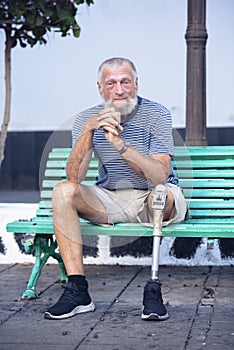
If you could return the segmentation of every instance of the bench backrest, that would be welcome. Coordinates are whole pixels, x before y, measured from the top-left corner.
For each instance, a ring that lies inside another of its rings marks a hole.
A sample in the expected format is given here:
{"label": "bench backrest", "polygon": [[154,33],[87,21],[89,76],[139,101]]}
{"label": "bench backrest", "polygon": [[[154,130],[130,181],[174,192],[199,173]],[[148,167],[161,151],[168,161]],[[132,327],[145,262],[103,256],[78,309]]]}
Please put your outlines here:
{"label": "bench backrest", "polygon": [[[177,146],[175,149],[175,155],[173,159],[173,166],[180,180],[180,184],[189,203],[190,211],[192,217],[195,221],[205,217],[206,222],[220,218],[224,219],[228,222],[234,219],[234,146]],[[45,177],[42,183],[41,200],[37,216],[51,215],[51,199],[53,187],[60,181],[66,181],[66,162],[71,150],[70,148],[54,148],[49,154],[48,160],[46,164]],[[90,163],[86,178],[84,184],[93,184],[98,174],[98,162],[94,157]]]}

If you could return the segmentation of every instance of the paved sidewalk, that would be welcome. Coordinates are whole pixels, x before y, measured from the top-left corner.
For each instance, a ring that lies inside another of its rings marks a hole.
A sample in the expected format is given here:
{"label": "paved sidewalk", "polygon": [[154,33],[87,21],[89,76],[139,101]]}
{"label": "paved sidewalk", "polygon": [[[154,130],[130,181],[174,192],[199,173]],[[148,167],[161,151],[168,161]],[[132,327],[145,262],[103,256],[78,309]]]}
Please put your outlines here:
{"label": "paved sidewalk", "polygon": [[61,294],[61,285],[55,282],[59,272],[58,264],[46,265],[38,283],[38,291],[40,298],[27,302],[18,300],[25,287],[32,265],[16,264],[12,265],[0,265],[0,306],[1,314],[0,337],[0,350],[37,350],[41,349],[50,350],[76,350],[136,350],[146,349],[169,350],[230,350],[234,348],[234,276],[233,267],[160,267],[160,278],[163,283],[163,295],[170,317],[167,321],[153,322],[142,321],[140,317],[141,311],[143,287],[150,274],[150,268],[137,266],[86,266],[86,272],[90,286],[90,292],[96,304],[96,312],[76,316],[70,319],[57,321],[43,319],[43,313],[46,307],[54,303]]}

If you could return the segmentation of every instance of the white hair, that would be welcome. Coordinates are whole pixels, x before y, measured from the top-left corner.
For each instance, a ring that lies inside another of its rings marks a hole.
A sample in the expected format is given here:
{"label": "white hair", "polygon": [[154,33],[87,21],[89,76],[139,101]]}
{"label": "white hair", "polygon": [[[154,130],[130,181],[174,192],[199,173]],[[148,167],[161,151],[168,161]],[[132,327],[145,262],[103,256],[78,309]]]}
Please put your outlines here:
{"label": "white hair", "polygon": [[102,62],[98,69],[97,80],[97,82],[101,83],[103,70],[104,66],[112,66],[110,67],[117,66],[121,66],[125,64],[129,64],[133,72],[134,78],[135,80],[137,77],[137,71],[135,66],[133,63],[133,62],[126,58],[118,57],[115,57],[107,59],[103,62]]}

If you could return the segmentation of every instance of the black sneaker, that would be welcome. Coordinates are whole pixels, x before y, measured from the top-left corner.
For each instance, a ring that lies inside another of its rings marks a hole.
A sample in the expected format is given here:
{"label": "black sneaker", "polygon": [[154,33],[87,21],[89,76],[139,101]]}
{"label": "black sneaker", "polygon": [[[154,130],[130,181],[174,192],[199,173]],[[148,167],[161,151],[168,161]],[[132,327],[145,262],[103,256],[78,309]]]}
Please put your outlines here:
{"label": "black sneaker", "polygon": [[90,297],[88,290],[88,284],[86,280],[84,286],[77,287],[76,283],[70,282],[65,286],[65,290],[64,292],[56,304],[51,307],[45,312],[44,317],[47,319],[63,319],[68,318],[80,313],[90,312],[95,310],[95,306]]}
{"label": "black sneaker", "polygon": [[167,319],[169,316],[165,307],[163,304],[163,301],[161,291],[161,285],[159,282],[153,281],[149,281],[145,286],[144,290],[143,305],[143,309],[141,317],[144,320],[153,320],[158,321]]}

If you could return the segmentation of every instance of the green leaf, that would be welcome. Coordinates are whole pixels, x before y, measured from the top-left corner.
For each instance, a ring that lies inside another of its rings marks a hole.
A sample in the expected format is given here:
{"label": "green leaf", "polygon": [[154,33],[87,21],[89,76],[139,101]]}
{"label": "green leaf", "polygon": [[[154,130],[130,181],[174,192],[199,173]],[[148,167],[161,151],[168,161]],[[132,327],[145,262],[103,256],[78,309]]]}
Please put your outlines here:
{"label": "green leaf", "polygon": [[94,4],[94,1],[92,0],[74,0],[74,3],[77,5],[83,4],[85,1],[88,6],[91,4]]}
{"label": "green leaf", "polygon": [[27,39],[28,44],[32,47],[37,43],[37,39],[30,37],[29,35]]}
{"label": "green leaf", "polygon": [[41,43],[39,44],[46,44],[48,42],[43,38],[41,38],[39,42]]}
{"label": "green leaf", "polygon": [[12,38],[11,44],[11,48],[12,48],[16,47],[17,43],[17,40],[14,38]]}
{"label": "green leaf", "polygon": [[44,14],[46,17],[52,17],[54,13],[54,11],[53,10],[49,8],[50,9],[45,9]]}
{"label": "green leaf", "polygon": [[5,14],[3,10],[1,8],[0,11],[0,19],[3,20],[5,19]]}
{"label": "green leaf", "polygon": [[88,6],[95,3],[94,2],[93,0],[86,0],[86,2],[88,5]]}
{"label": "green leaf", "polygon": [[35,22],[36,26],[41,26],[44,22],[44,21],[43,17],[39,16],[38,17],[37,15],[36,20]]}
{"label": "green leaf", "polygon": [[46,1],[44,0],[38,0],[38,2],[39,8],[43,11],[41,12],[45,12],[46,8]]}
{"label": "green leaf", "polygon": [[32,32],[34,35],[36,39],[38,39],[42,37],[42,36],[46,34],[46,29],[43,27],[38,27],[40,26],[36,27],[32,30]]}
{"label": "green leaf", "polygon": [[77,38],[80,36],[80,32],[81,32],[79,25],[78,27],[76,27],[72,29],[73,33],[73,35],[76,39]]}
{"label": "green leaf", "polygon": [[30,12],[29,12],[25,14],[25,21],[30,25],[34,25],[35,21],[35,16]]}
{"label": "green leaf", "polygon": [[68,24],[67,26],[65,22],[61,27],[60,30],[61,28],[62,34],[63,37],[67,35],[69,30],[70,30],[70,26]]}
{"label": "green leaf", "polygon": [[19,39],[20,45],[22,48],[26,48],[27,44],[23,42],[23,40],[21,38]]}
{"label": "green leaf", "polygon": [[84,3],[84,0],[74,0],[75,4],[79,5]]}
{"label": "green leaf", "polygon": [[57,12],[59,19],[64,20],[71,17],[70,11],[67,9],[58,9]]}

